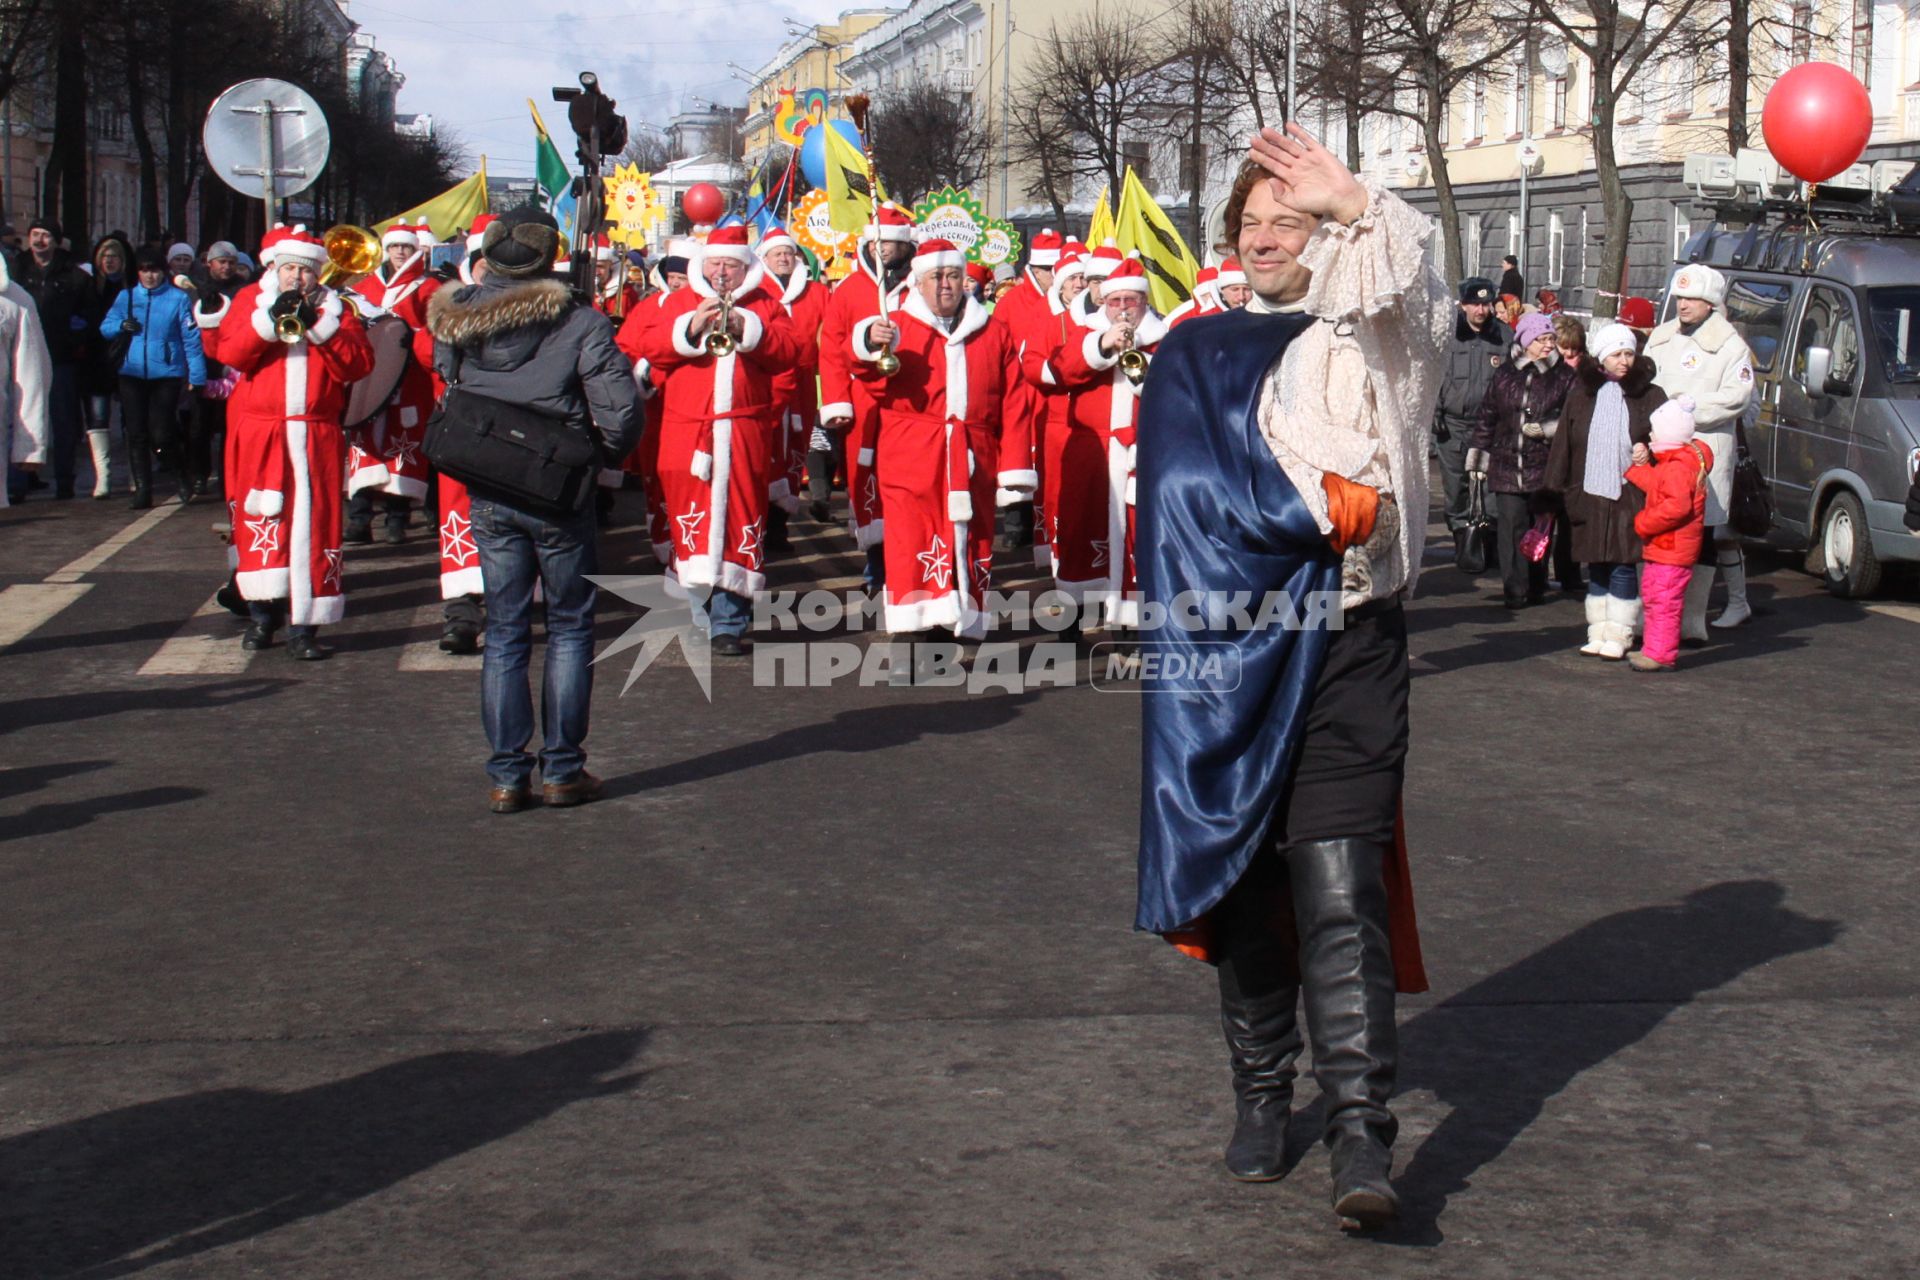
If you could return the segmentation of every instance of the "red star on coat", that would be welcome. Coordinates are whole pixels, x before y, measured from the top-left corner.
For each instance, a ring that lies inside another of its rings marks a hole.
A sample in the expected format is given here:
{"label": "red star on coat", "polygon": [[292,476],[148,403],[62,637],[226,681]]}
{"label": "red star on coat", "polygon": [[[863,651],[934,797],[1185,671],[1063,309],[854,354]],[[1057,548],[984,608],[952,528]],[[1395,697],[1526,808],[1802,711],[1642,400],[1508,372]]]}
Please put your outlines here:
{"label": "red star on coat", "polygon": [[418,446],[411,438],[401,435],[394,443],[394,450],[387,460],[404,468],[415,467],[419,464]]}
{"label": "red star on coat", "polygon": [[1108,540],[1096,540],[1091,542],[1093,550],[1092,567],[1105,567],[1108,563]]}
{"label": "red star on coat", "polygon": [[333,591],[339,591],[343,564],[343,550],[335,548],[328,548],[323,550],[326,562],[322,580],[323,588]]}
{"label": "red star on coat", "polygon": [[949,587],[952,571],[952,563],[943,539],[936,534],[928,550],[918,554],[917,558],[922,566],[923,582],[930,582],[943,591]]}
{"label": "red star on coat", "polygon": [[248,553],[254,555],[267,555],[276,554],[280,548],[280,521],[273,517],[262,517],[246,522],[246,527],[254,538]]}
{"label": "red star on coat", "polygon": [[464,567],[477,558],[477,547],[472,538],[470,522],[457,510],[451,510],[440,528],[442,556],[458,566]]}

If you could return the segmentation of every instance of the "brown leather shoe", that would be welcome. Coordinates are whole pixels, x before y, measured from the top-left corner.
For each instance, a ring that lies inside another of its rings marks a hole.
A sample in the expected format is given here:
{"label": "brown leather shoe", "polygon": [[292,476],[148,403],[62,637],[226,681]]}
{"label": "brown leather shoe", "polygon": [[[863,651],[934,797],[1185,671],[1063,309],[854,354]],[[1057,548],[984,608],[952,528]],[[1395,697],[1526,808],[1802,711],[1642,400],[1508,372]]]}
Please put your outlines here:
{"label": "brown leather shoe", "polygon": [[602,780],[589,773],[583,772],[572,780],[562,783],[546,783],[543,787],[543,801],[547,807],[571,807],[591,802],[601,796]]}
{"label": "brown leather shoe", "polygon": [[515,787],[496,786],[490,790],[490,809],[494,814],[508,814],[520,812],[532,806],[533,802],[533,795],[530,787],[524,785]]}

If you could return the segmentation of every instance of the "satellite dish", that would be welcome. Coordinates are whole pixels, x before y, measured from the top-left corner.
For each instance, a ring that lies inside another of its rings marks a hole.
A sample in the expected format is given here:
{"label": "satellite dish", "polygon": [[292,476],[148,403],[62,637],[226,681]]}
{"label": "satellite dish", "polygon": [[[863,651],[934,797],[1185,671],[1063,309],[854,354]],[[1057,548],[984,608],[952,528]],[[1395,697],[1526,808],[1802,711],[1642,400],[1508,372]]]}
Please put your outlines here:
{"label": "satellite dish", "polygon": [[204,148],[209,165],[230,187],[246,196],[266,200],[283,200],[305,190],[317,180],[330,155],[330,132],[323,110],[314,98],[298,86],[285,81],[263,78],[244,81],[225,90],[210,106],[203,132]]}

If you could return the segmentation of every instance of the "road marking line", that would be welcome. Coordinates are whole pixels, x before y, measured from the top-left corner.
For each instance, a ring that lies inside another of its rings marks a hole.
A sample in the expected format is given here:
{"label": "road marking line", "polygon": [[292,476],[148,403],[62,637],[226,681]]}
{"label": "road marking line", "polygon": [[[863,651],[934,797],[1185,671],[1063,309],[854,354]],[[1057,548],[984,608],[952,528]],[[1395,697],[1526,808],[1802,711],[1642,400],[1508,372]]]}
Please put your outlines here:
{"label": "road marking line", "polygon": [[95,570],[106,561],[181,509],[178,504],[169,502],[157,506],[87,553],[47,577],[44,581],[48,583],[75,583],[84,575]]}
{"label": "road marking line", "polygon": [[439,637],[444,618],[442,602],[419,606],[415,611],[410,629],[432,629],[432,638],[410,642],[403,647],[398,664],[400,671],[465,671],[477,674],[481,669],[481,655],[463,655],[444,652],[439,649]]}
{"label": "road marking line", "polygon": [[232,615],[218,603],[217,595],[208,599],[137,671],[140,676],[235,674],[244,672],[255,655],[241,646],[240,637],[234,630]]}
{"label": "road marking line", "polygon": [[1869,611],[1909,622],[1920,623],[1920,606],[1891,603],[1873,603],[1866,606]]}
{"label": "road marking line", "polygon": [[21,640],[90,591],[94,584],[86,583],[17,584],[0,591],[0,650]]}

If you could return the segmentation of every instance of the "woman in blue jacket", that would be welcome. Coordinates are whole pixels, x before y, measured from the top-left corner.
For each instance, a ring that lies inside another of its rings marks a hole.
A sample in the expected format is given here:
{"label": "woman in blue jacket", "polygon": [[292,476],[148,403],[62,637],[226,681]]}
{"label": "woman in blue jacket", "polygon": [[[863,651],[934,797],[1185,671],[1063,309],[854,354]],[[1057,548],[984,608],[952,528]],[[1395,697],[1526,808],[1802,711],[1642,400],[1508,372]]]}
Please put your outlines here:
{"label": "woman in blue jacket", "polygon": [[205,360],[191,295],[170,283],[163,257],[151,247],[136,251],[134,262],[138,286],[120,291],[99,328],[109,342],[127,334],[129,340],[118,370],[122,412],[134,489],[133,510],[150,509],[154,457],[156,452],[180,480],[179,500],[183,505],[191,501],[194,489],[179,428],[178,411],[182,391],[200,387],[206,380]]}

